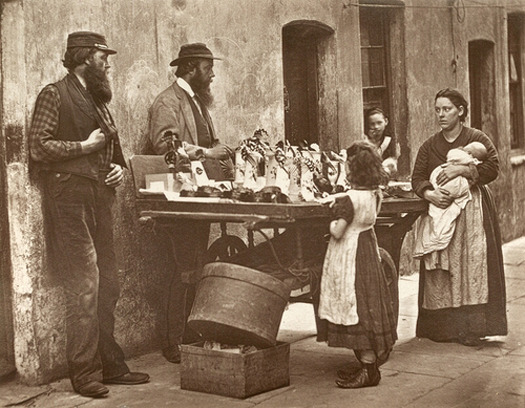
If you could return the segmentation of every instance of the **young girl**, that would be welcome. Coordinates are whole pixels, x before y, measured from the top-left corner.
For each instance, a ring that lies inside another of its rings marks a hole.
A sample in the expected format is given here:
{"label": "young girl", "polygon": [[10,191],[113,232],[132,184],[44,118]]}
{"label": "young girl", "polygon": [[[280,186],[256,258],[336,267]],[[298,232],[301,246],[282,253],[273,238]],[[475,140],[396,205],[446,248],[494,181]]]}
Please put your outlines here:
{"label": "young girl", "polygon": [[391,177],[397,173],[397,152],[395,143],[392,139],[392,137],[387,128],[389,121],[384,111],[379,108],[375,107],[367,110],[365,114],[365,125],[367,128],[365,139],[376,146],[379,154],[383,163],[383,167]]}
{"label": "young girl", "polygon": [[386,158],[395,156],[394,144],[391,136],[386,129],[389,122],[385,113],[382,109],[375,107],[366,111],[365,118],[365,124],[367,127],[366,139],[377,147],[382,160],[386,159]]}
{"label": "young girl", "polygon": [[347,150],[347,172],[351,190],[338,195],[330,204],[335,218],[330,224],[331,237],[324,262],[321,283],[319,310],[319,317],[326,320],[327,333],[321,333],[319,340],[327,340],[329,346],[353,349],[362,367],[354,373],[339,369],[337,385],[342,388],[358,388],[378,385],[380,378],[379,365],[387,360],[390,350],[397,339],[396,324],[392,300],[379,255],[374,226],[381,202],[381,193],[378,186],[387,182],[388,177],[382,167],[380,158],[374,146],[364,140],[351,145]]}

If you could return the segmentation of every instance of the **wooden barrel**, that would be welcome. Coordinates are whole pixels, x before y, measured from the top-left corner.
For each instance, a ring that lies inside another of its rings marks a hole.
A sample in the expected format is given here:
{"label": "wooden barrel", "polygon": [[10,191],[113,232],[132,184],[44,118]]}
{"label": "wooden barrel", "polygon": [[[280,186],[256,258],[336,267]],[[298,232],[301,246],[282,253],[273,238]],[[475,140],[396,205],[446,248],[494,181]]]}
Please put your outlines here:
{"label": "wooden barrel", "polygon": [[283,313],[288,301],[290,293],[290,287],[282,281],[262,272],[239,265],[220,262],[213,262],[204,266],[203,273],[198,285],[191,313],[188,319],[188,326],[202,335],[203,339],[216,341],[224,344],[241,345],[253,345],[261,348],[274,346]]}

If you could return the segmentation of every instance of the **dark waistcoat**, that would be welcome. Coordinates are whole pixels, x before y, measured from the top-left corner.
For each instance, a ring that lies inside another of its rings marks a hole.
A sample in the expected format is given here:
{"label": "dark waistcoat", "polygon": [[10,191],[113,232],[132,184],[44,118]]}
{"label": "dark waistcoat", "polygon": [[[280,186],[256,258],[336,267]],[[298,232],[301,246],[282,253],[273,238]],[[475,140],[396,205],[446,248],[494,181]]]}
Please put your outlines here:
{"label": "dark waistcoat", "polygon": [[[212,147],[212,142],[213,138],[208,123],[205,118],[201,113],[196,105],[195,101],[187,94],[192,110],[195,121],[197,132],[198,145],[205,148],[209,148]],[[206,108],[202,107],[203,111]]]}
{"label": "dark waistcoat", "polygon": [[[85,96],[74,82],[71,74],[54,84],[58,89],[60,96],[60,106],[58,132],[56,136],[57,139],[67,141],[82,141],[87,139],[92,131],[98,128],[104,129],[104,125],[98,116],[92,101]],[[49,170],[60,172],[65,172],[79,175],[95,179],[98,179],[99,167],[99,151],[95,152],[67,160],[57,162],[49,163]],[[114,136],[114,147],[113,162],[125,167],[126,165],[118,139],[118,136]]]}

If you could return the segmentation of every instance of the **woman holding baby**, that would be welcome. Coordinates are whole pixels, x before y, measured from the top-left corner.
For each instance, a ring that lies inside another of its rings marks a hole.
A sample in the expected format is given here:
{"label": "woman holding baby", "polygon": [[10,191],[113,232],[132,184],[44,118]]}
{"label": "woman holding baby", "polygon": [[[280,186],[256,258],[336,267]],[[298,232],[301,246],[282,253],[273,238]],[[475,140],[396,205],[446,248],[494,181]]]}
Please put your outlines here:
{"label": "woman holding baby", "polygon": [[[455,197],[443,186],[457,177],[466,177],[470,186],[470,198],[455,220],[454,232],[447,247],[433,252],[431,257],[420,256],[421,261],[419,297],[419,312],[416,332],[417,336],[441,342],[457,342],[471,346],[482,344],[484,336],[507,335],[505,284],[500,232],[493,198],[487,184],[495,180],[499,173],[499,163],[496,149],[487,135],[476,129],[467,127],[464,123],[468,113],[468,103],[459,91],[447,88],[438,92],[435,98],[435,111],[441,130],[426,140],[419,150],[412,175],[412,185],[415,192],[432,206],[445,209],[454,204]],[[480,142],[485,146],[487,155],[481,163],[463,164],[447,163],[447,153],[452,149],[463,147],[473,142]],[[437,167],[441,168],[432,184],[431,175]]]}

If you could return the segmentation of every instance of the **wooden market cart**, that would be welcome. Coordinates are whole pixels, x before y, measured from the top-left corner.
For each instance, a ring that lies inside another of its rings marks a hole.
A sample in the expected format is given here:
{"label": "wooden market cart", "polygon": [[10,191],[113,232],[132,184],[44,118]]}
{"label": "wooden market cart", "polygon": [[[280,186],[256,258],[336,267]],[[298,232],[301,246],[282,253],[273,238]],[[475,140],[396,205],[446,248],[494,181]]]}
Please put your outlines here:
{"label": "wooden market cart", "polygon": [[[140,193],[145,186],[144,175],[166,172],[166,166],[162,157],[154,156],[133,156],[130,162],[136,190],[135,201],[137,214],[142,224],[164,232],[170,237],[175,257],[178,249],[176,245],[177,223],[181,220],[194,220],[203,223],[217,223],[221,225],[222,235],[206,249],[199,254],[197,268],[182,272],[182,281],[189,285],[195,284],[199,279],[199,272],[205,263],[217,260],[249,266],[294,282],[298,288],[308,283],[310,287],[308,292],[290,300],[312,302],[316,311],[318,301],[317,297],[323,259],[326,248],[330,215],[330,209],[316,202],[303,202],[282,204],[255,202],[241,202],[229,199],[188,198],[170,202],[161,194],[154,195]],[[399,198],[389,197],[384,199],[375,228],[385,271],[390,279],[391,290],[398,306],[397,283],[401,249],[404,237],[418,217],[427,210],[427,203],[419,198]],[[226,226],[231,223],[242,224],[247,230],[247,240],[227,233]],[[263,242],[255,243],[254,233],[260,233],[264,238]]]}

